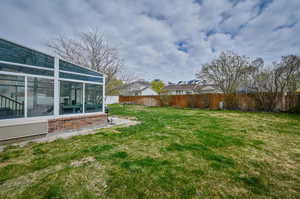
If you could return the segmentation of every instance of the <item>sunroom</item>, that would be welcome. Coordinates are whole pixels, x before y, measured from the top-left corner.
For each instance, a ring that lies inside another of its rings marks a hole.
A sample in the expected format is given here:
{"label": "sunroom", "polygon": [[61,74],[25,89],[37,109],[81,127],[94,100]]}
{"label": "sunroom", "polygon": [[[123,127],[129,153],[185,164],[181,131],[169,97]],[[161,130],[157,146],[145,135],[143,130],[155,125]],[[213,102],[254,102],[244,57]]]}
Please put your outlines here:
{"label": "sunroom", "polygon": [[104,113],[104,76],[100,73],[71,63],[58,58],[20,45],[0,38],[0,142],[12,139],[30,137],[48,133],[76,129],[89,126],[106,125],[106,116]]}

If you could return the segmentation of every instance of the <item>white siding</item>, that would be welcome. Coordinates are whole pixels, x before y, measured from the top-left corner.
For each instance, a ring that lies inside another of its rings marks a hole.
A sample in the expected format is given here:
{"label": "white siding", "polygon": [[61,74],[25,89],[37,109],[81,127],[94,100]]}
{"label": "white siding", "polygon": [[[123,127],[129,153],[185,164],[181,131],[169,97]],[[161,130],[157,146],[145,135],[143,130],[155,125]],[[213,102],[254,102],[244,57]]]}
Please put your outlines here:
{"label": "white siding", "polygon": [[107,96],[105,97],[105,101],[106,103],[104,104],[114,104],[119,103],[119,96]]}
{"label": "white siding", "polygon": [[194,94],[196,93],[192,90],[170,90],[166,93],[169,95],[183,95]]}
{"label": "white siding", "polygon": [[198,92],[202,94],[217,93],[222,93],[222,91],[211,86],[206,86],[202,88],[202,89]]}
{"label": "white siding", "polygon": [[143,96],[150,95],[158,95],[154,90],[150,88],[147,88],[141,92],[142,97]]}

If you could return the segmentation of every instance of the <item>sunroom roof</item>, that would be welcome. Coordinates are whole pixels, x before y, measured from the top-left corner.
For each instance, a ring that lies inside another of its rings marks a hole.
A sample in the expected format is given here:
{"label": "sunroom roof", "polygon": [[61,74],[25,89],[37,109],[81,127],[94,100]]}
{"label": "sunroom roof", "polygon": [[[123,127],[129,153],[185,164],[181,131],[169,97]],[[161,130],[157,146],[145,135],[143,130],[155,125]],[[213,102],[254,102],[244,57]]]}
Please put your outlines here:
{"label": "sunroom roof", "polygon": [[[53,76],[51,72],[54,68],[54,56],[35,50],[13,42],[0,38],[0,71],[2,70],[7,71],[9,67],[12,70],[17,70],[23,73],[35,73],[34,68],[27,69],[22,67],[22,65],[32,66],[36,67],[40,67],[40,68],[48,71],[48,75]],[[88,75],[102,78],[103,76],[101,73],[76,64],[71,63],[67,61],[60,59],[59,62],[59,69],[62,74],[59,76],[63,76],[71,79],[72,73],[77,74]],[[67,75],[62,73],[69,73]],[[40,73],[37,70],[36,73]]]}

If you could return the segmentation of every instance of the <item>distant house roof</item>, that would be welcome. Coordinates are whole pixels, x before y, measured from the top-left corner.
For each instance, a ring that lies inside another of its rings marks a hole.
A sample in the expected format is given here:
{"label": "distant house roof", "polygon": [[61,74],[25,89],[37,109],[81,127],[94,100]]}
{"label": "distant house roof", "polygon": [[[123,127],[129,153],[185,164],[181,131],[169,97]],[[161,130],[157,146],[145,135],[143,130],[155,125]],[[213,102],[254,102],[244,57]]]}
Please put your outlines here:
{"label": "distant house roof", "polygon": [[141,92],[149,88],[153,90],[150,86],[149,87],[145,87],[137,90],[134,90],[134,92]]}
{"label": "distant house roof", "polygon": [[130,86],[135,84],[148,85],[146,86],[151,85],[149,82],[142,80],[136,80],[138,81],[134,81],[124,85],[125,86]]}
{"label": "distant house roof", "polygon": [[164,91],[174,91],[178,90],[187,91],[192,91],[201,93],[203,91],[207,92],[208,90],[206,89],[213,90],[219,92],[221,92],[217,85],[211,84],[206,84],[202,85],[196,84],[177,84],[175,85],[168,85],[163,88]]}
{"label": "distant house roof", "polygon": [[120,87],[120,94],[123,95],[135,95],[135,94],[140,92],[148,88],[151,88],[151,84],[150,83],[143,80],[137,80],[139,81],[135,81],[124,85]]}
{"label": "distant house roof", "polygon": [[198,86],[196,85],[192,85],[188,84],[182,85],[178,84],[176,85],[168,85],[163,88],[163,90],[192,90],[196,88]]}
{"label": "distant house roof", "polygon": [[134,88],[133,87],[133,86],[138,85],[141,87],[137,88],[136,89],[136,90],[140,90],[141,88],[150,87],[151,85],[150,83],[143,80],[139,80],[132,82],[121,86],[120,89]]}
{"label": "distant house roof", "polygon": [[163,88],[163,89],[168,90],[184,90],[199,89],[204,88],[210,86],[208,87],[218,88],[218,86],[213,84],[205,84],[201,85],[197,84],[178,84],[174,85],[168,85]]}
{"label": "distant house roof", "polygon": [[190,85],[199,84],[200,81],[196,79],[192,79],[194,80],[184,81],[180,81],[176,84],[179,85]]}
{"label": "distant house roof", "polygon": [[222,93],[221,89],[216,85],[214,84],[204,84],[202,85],[197,85],[196,89],[195,87],[196,91],[196,92],[201,93]]}

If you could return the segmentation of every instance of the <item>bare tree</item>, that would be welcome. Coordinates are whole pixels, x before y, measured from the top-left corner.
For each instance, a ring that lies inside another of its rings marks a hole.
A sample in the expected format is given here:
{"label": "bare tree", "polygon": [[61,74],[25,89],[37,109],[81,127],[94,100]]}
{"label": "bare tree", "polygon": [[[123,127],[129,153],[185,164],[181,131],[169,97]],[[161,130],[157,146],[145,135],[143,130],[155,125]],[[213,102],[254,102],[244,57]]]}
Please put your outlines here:
{"label": "bare tree", "polygon": [[300,66],[300,56],[291,55],[287,56],[284,56],[279,64],[278,63],[278,68],[276,69],[280,75],[279,74],[278,83],[281,95],[285,95],[284,100],[281,102],[285,105],[287,105],[287,110],[292,110],[296,106],[297,100],[296,91],[299,86],[299,82]]}
{"label": "bare tree", "polygon": [[129,71],[124,68],[124,69],[119,72],[118,71],[118,76],[120,80],[121,80],[126,84],[136,81],[140,79],[140,77],[139,77],[134,73],[130,71]]}
{"label": "bare tree", "polygon": [[114,86],[110,85],[116,79],[117,75],[123,71],[124,67],[123,63],[119,56],[117,49],[109,46],[107,42],[102,35],[96,28],[87,32],[82,32],[77,34],[72,38],[64,35],[60,35],[55,38],[47,43],[47,46],[57,55],[63,59],[71,62],[100,72],[106,75],[107,94],[110,94],[110,89],[114,89]]}
{"label": "bare tree", "polygon": [[226,94],[230,94],[235,93],[241,84],[242,81],[244,81],[251,67],[249,63],[248,58],[238,55],[232,52],[222,52],[219,57],[213,60],[209,63],[203,65],[200,72],[195,76],[203,81],[212,83],[216,85]]}
{"label": "bare tree", "polygon": [[299,81],[296,80],[298,79],[300,72],[300,56],[290,55],[288,56],[284,56],[281,61],[278,65],[277,71],[280,75],[278,80],[279,88],[280,86],[280,91],[281,93],[286,92],[293,92],[293,94],[299,85]]}
{"label": "bare tree", "polygon": [[256,100],[258,109],[266,111],[273,111],[275,108],[278,102],[280,94],[278,91],[278,87],[276,81],[277,83],[278,73],[274,70],[269,68],[267,69],[263,68],[259,68],[254,74],[253,72],[253,82],[251,86],[251,88],[255,91],[255,95],[254,96]]}
{"label": "bare tree", "polygon": [[266,111],[272,111],[276,110],[276,106],[284,101],[285,95],[289,94],[289,101],[290,103],[288,109],[292,108],[295,104],[294,100],[297,89],[299,85],[299,80],[296,79],[299,77],[300,71],[300,57],[298,56],[291,55],[282,57],[281,62],[277,63],[273,63],[273,67],[271,68],[258,67],[256,71],[253,71],[251,80],[251,88],[255,90],[255,96],[259,109]]}
{"label": "bare tree", "polygon": [[221,89],[221,90],[225,95],[225,107],[229,109],[238,109],[238,101],[236,93],[239,88],[243,87],[246,82],[249,75],[253,69],[249,61],[246,57],[238,55],[232,52],[222,52],[217,58],[213,60],[209,63],[203,65],[201,71],[195,76],[203,81],[214,84]]}
{"label": "bare tree", "polygon": [[237,55],[231,52],[227,53],[222,52],[219,57],[215,59],[210,63],[204,64],[201,71],[196,76],[204,81],[216,84],[225,94],[225,104],[226,108],[238,108],[238,98],[234,93],[240,88],[245,88],[246,93],[251,92],[250,97],[254,96],[256,103],[258,109],[266,111],[273,111],[284,107],[278,105],[288,105],[288,109],[294,108],[297,102],[296,91],[300,86],[300,56],[291,55],[282,57],[281,61],[277,63],[273,63],[272,67],[267,68],[264,66],[264,62],[262,58],[258,58],[251,62],[248,61],[248,58]]}

